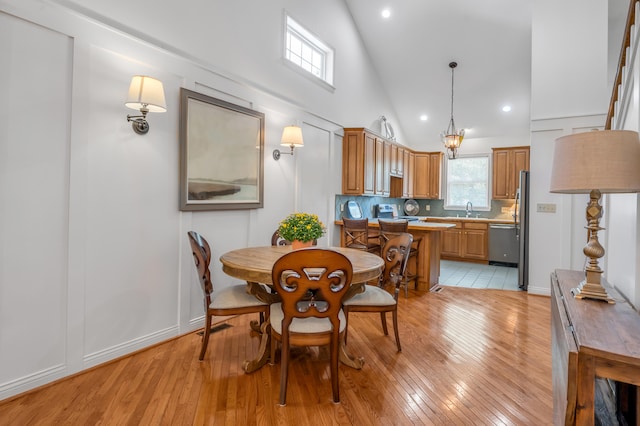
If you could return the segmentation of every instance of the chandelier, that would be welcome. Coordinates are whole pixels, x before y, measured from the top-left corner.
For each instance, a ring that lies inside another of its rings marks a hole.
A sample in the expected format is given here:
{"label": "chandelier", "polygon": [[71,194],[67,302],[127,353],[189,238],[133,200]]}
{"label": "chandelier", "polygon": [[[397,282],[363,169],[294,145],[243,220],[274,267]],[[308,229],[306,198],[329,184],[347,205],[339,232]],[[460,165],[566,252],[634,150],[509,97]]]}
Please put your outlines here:
{"label": "chandelier", "polygon": [[447,150],[448,158],[451,159],[456,159],[458,149],[461,145],[465,133],[464,129],[456,130],[453,114],[454,86],[454,70],[457,66],[457,62],[450,62],[449,65],[452,74],[451,81],[451,118],[447,130],[441,133],[441,138],[444,145]]}

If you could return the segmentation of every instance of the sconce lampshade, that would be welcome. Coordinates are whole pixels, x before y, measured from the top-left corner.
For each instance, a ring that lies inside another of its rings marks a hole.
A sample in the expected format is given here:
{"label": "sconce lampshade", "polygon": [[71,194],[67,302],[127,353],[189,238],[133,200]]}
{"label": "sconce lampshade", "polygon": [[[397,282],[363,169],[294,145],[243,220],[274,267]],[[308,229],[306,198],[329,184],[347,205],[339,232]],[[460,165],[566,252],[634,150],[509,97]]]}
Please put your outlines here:
{"label": "sconce lampshade", "polygon": [[125,105],[129,108],[136,110],[140,110],[145,107],[149,112],[166,112],[166,104],[163,86],[162,82],[151,77],[138,75],[132,78],[127,98]]}
{"label": "sconce lampshade", "polygon": [[297,147],[301,147],[305,145],[304,144],[301,127],[296,126],[292,125],[284,128],[281,140],[281,146]]}
{"label": "sconce lampshade", "polygon": [[621,130],[598,130],[564,136],[556,139],[551,177],[550,192],[555,193],[590,193],[593,189],[598,190],[602,193],[617,193],[640,192],[640,141],[637,132]]}

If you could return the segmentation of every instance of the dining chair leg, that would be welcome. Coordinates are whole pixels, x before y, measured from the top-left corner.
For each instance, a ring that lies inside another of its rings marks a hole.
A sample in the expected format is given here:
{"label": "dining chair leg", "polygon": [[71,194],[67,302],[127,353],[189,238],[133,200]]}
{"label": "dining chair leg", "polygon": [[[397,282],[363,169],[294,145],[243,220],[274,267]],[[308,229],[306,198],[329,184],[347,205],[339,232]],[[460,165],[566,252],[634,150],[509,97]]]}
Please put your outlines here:
{"label": "dining chair leg", "polygon": [[288,325],[283,324],[281,347],[281,368],[280,391],[280,405],[285,406],[286,404],[286,399],[288,379],[288,370],[290,350]]}
{"label": "dining chair leg", "polygon": [[207,349],[210,334],[211,326],[211,316],[208,312],[206,315],[205,326],[203,332],[201,348],[199,359],[201,361],[203,360]]}
{"label": "dining chair leg", "polygon": [[343,342],[346,346],[347,340],[348,324],[349,312],[347,308],[343,307],[343,311],[345,318],[345,325]]}
{"label": "dining chair leg", "polygon": [[398,324],[397,309],[393,311],[392,310],[392,315],[394,331],[397,346],[398,352],[401,352],[401,347],[398,329]]}
{"label": "dining chair leg", "polygon": [[331,354],[330,357],[330,368],[332,385],[333,403],[340,403],[339,388],[338,364],[339,362],[339,335],[334,335],[331,340],[330,347]]}
{"label": "dining chair leg", "polygon": [[384,335],[388,335],[388,331],[387,327],[386,316],[385,312],[380,312],[382,326]]}

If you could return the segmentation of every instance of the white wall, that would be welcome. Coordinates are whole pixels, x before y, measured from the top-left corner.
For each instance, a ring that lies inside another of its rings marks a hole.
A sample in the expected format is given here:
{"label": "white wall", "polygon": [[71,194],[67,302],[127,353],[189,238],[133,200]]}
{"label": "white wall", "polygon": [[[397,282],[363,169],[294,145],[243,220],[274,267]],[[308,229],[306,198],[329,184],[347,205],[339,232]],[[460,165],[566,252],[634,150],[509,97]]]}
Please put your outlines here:
{"label": "white wall", "polygon": [[[0,236],[0,400],[5,398],[202,326],[202,299],[185,233],[195,228],[211,241],[214,260],[227,250],[249,245],[267,244],[280,219],[294,210],[315,211],[329,226],[328,235],[320,241],[321,246],[336,243],[333,229],[334,195],[340,191],[342,126],[374,122],[388,103],[343,1],[210,1],[189,5],[173,2],[0,0]],[[178,210],[179,118],[179,87],[184,87],[266,113],[266,134],[264,158],[264,209],[183,213]],[[284,66],[281,57],[283,8],[337,49],[335,90],[329,90]],[[166,114],[149,114],[150,132],[142,137],[134,133],[125,116],[132,111],[123,106],[130,80],[133,74],[147,74],[163,80],[168,106]],[[294,121],[303,127],[305,147],[275,162],[270,155],[278,145],[282,128]],[[212,274],[215,285],[229,285],[233,280],[222,273],[220,263],[213,261]]]}
{"label": "white wall", "polygon": [[[549,194],[549,183],[554,141],[557,137],[604,127],[610,97],[611,83],[608,68],[608,58],[618,58],[609,52],[608,32],[619,33],[608,28],[608,2],[601,0],[572,0],[561,2],[543,0],[534,2],[532,49],[532,122],[531,167],[532,186],[531,197],[531,239],[530,292],[549,293],[549,273],[557,268],[583,270],[586,259],[582,251],[586,242],[585,209],[589,195]],[[606,250],[605,257],[600,262],[605,277],[624,294],[637,302],[638,274],[638,203],[636,195],[610,195],[603,198],[604,216],[600,224],[608,229],[599,233],[599,238]],[[627,91],[632,104],[628,118],[630,128],[638,128],[638,100],[637,89]],[[555,214],[534,212],[536,203],[554,203],[558,206]],[[612,20],[614,25],[625,25],[619,20]],[[621,124],[615,128],[628,128]]]}
{"label": "white wall", "polygon": [[[605,205],[605,226],[608,230],[604,246],[607,251],[607,269],[605,273],[607,278],[636,308],[640,308],[640,200],[637,194],[611,194],[606,197],[608,201]],[[622,84],[619,90],[619,99],[616,105],[612,128],[640,131],[640,82],[639,29],[637,24],[632,28],[631,45],[627,52],[627,65],[624,70]],[[636,3],[636,17],[640,12],[640,6]]]}

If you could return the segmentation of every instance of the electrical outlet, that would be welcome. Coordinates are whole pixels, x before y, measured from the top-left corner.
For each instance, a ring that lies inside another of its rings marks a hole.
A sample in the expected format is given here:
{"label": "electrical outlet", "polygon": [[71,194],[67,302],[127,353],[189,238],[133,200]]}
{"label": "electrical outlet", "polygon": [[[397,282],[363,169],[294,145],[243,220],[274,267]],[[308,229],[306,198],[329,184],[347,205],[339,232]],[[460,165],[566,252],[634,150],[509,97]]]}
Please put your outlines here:
{"label": "electrical outlet", "polygon": [[536,206],[536,210],[537,212],[548,213],[555,213],[556,211],[556,204],[552,203],[538,203]]}
{"label": "electrical outlet", "polygon": [[340,211],[343,212],[344,210],[344,204],[341,204],[340,207]]}
{"label": "electrical outlet", "polygon": [[431,205],[427,204],[425,206],[425,211],[428,212],[430,211],[430,206]]}

